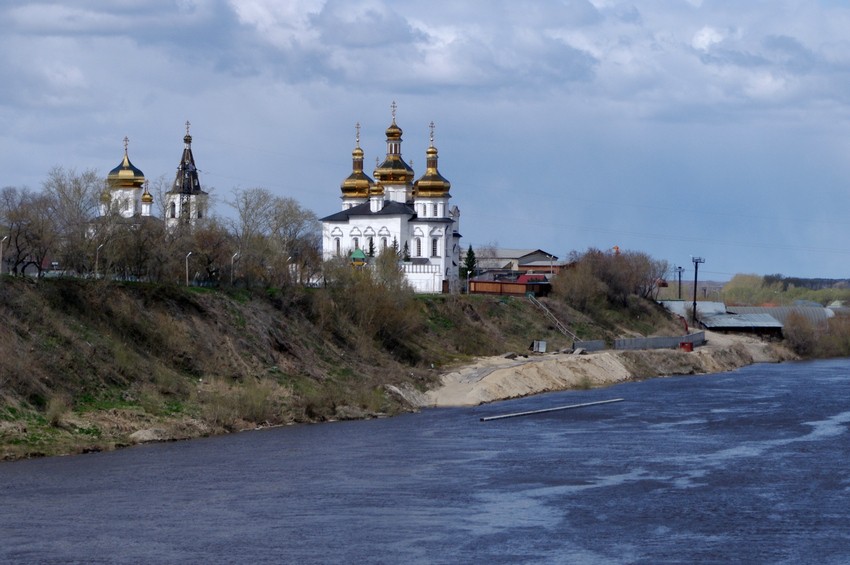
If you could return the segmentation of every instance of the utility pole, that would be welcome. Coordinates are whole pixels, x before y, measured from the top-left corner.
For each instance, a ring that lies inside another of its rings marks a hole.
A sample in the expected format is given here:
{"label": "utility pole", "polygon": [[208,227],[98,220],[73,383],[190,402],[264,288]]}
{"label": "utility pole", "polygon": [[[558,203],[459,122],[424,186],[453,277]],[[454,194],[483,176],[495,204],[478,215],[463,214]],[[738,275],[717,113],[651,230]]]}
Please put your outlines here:
{"label": "utility pole", "polygon": [[682,298],[681,289],[682,291],[682,274],[685,270],[685,268],[681,266],[676,266],[675,270],[678,275],[678,299],[681,300]]}
{"label": "utility pole", "polygon": [[698,268],[699,264],[704,263],[705,259],[701,257],[691,257],[694,264],[695,272],[694,284],[693,299],[693,317],[692,322],[695,324],[697,321],[697,290],[698,272]]}

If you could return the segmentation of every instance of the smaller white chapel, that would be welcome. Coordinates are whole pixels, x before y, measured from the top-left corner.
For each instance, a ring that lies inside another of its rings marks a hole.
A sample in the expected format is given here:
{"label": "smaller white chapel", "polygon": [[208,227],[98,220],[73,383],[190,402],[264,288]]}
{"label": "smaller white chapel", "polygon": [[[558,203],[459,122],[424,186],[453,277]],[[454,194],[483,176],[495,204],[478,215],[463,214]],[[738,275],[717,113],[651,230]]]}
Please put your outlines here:
{"label": "smaller white chapel", "polygon": [[364,153],[360,146],[360,125],[356,124],[356,143],[352,155],[352,172],[341,184],[341,211],[322,219],[323,253],[325,260],[337,256],[349,256],[357,249],[377,255],[387,248],[395,247],[404,259],[401,266],[408,281],[417,293],[457,292],[459,288],[460,243],[459,222],[460,212],[456,206],[450,206],[450,183],[438,171],[438,150],[434,145],[434,124],[431,122],[430,144],[426,151],[426,171],[414,182],[414,170],[403,160],[401,150],[402,130],[396,123],[396,104],[392,103],[392,124],[386,130],[387,151],[385,160],[375,168],[371,179],[363,170]]}

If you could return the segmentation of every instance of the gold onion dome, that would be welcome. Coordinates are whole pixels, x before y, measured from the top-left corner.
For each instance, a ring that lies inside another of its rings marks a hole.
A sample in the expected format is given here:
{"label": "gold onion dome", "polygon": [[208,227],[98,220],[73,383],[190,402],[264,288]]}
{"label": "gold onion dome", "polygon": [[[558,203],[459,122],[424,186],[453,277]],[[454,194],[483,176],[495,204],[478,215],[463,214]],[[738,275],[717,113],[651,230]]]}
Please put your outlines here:
{"label": "gold onion dome", "polygon": [[356,126],[357,131],[356,142],[356,146],[352,153],[352,173],[342,182],[341,187],[342,193],[344,197],[355,198],[367,198],[374,185],[374,181],[367,175],[363,171],[363,165],[364,153],[359,144],[359,130],[360,126],[358,122]]}
{"label": "gold onion dome", "polygon": [[109,172],[107,179],[109,186],[113,188],[140,188],[145,181],[144,173],[132,164],[129,159],[127,149],[129,141],[125,136],[124,141],[125,150],[123,160],[119,165]]}
{"label": "gold onion dome", "polygon": [[396,123],[394,117],[391,125],[387,128],[386,132],[386,136],[388,140],[400,140],[402,136],[403,131]]}
{"label": "gold onion dome", "polygon": [[149,204],[153,203],[153,197],[148,190],[147,182],[146,182],[144,187],[144,191],[141,198],[141,202]]}
{"label": "gold onion dome", "polygon": [[433,143],[433,135],[434,125],[432,121],[430,125],[431,129],[431,142],[426,152],[426,170],[422,177],[414,183],[414,195],[422,197],[438,197],[447,196],[451,187],[451,183],[440,174],[438,170],[438,152]]}
{"label": "gold onion dome", "polygon": [[392,106],[392,124],[386,129],[387,143],[387,155],[385,160],[375,170],[375,180],[381,183],[396,184],[406,184],[412,182],[414,173],[411,167],[402,159],[401,155],[402,129],[396,124],[395,115],[396,106],[394,101]]}

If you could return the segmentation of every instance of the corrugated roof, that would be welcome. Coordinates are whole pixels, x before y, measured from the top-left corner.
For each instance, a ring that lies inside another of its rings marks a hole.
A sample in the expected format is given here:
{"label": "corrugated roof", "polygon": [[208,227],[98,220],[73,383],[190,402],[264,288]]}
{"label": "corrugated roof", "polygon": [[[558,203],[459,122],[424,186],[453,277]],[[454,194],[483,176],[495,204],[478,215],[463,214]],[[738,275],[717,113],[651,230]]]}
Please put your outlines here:
{"label": "corrugated roof", "polygon": [[717,315],[704,316],[699,320],[707,329],[741,329],[764,328],[774,328],[781,329],[784,325],[770,314],[721,314]]}
{"label": "corrugated roof", "polygon": [[777,319],[784,325],[792,314],[801,316],[813,325],[820,327],[825,327],[828,319],[836,315],[830,310],[820,306],[816,307],[800,306],[757,307],[735,306],[731,306],[727,308],[729,312],[739,314],[767,314]]}

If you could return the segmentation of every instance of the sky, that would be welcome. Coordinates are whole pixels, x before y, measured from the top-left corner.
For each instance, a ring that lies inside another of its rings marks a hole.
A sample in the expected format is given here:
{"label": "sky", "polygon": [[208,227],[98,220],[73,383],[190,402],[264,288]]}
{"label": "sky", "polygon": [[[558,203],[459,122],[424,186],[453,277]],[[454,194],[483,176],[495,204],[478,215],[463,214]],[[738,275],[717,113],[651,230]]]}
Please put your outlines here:
{"label": "sky", "polygon": [[640,251],[693,272],[692,256],[703,257],[699,277],[724,281],[739,273],[838,278],[850,275],[850,0],[540,0],[535,2],[414,0],[78,0],[67,2],[5,0],[0,7],[0,185],[39,188],[53,166],[106,173],[121,162],[127,135],[130,160],[150,179],[173,179],[182,151],[186,120],[190,121],[194,153],[204,188],[213,192],[218,214],[229,216],[233,190],[260,187],[296,200],[322,218],[340,210],[340,184],[350,171],[357,122],[368,174],[384,156],[392,102],[403,134],[402,156],[422,175],[432,120],[440,171],[452,184],[452,203],[461,208],[461,245],[542,249],[563,258],[590,248]]}

